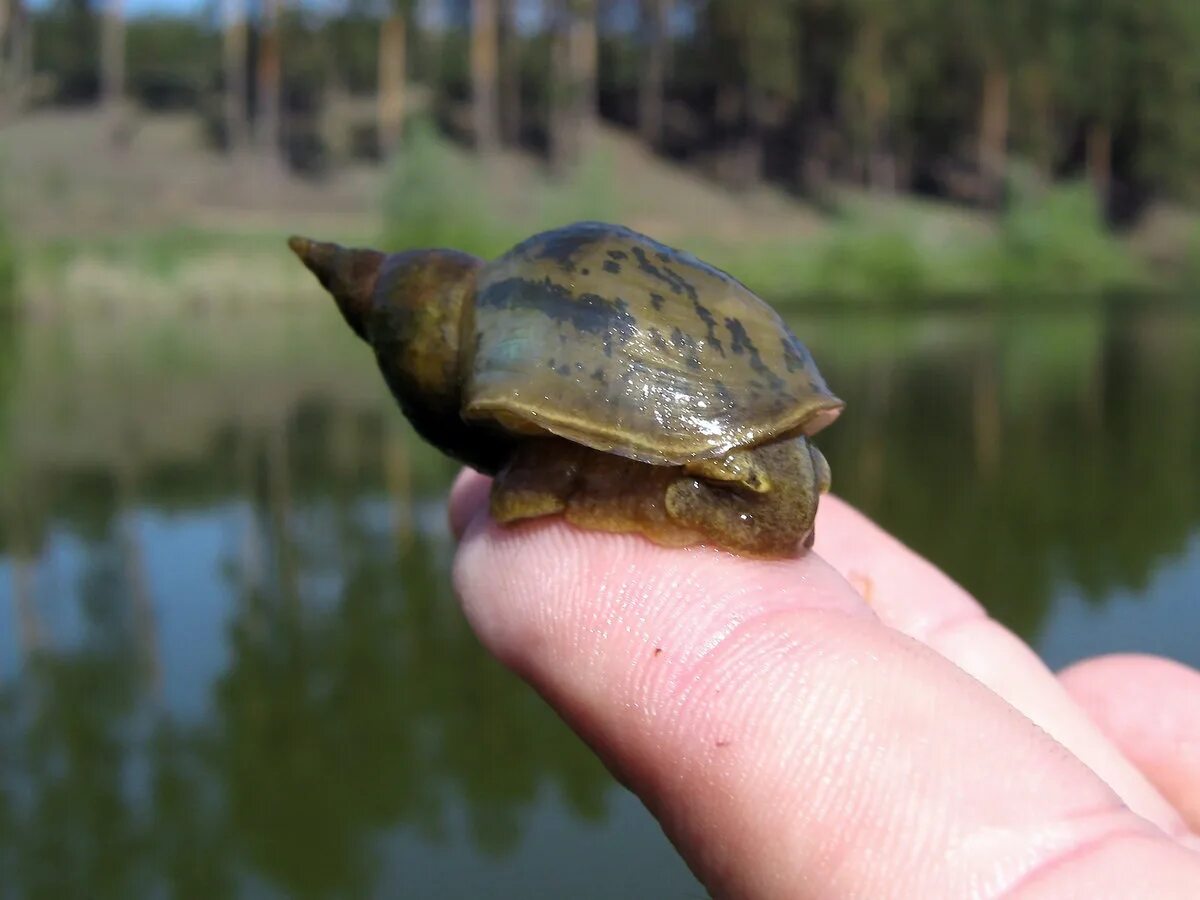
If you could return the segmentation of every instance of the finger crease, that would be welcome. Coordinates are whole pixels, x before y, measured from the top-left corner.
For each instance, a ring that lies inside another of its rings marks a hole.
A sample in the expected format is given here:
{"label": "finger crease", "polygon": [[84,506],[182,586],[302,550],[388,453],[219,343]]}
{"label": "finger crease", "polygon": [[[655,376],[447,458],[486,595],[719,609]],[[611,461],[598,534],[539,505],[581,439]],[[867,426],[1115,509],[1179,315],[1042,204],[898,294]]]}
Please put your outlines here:
{"label": "finger crease", "polygon": [[997,900],[1015,900],[1038,883],[1052,877],[1060,870],[1096,855],[1108,852],[1113,844],[1129,839],[1152,840],[1154,836],[1143,826],[1126,825],[1088,839],[1071,848],[1057,852],[1038,863],[1030,870],[1022,875],[1016,882],[997,895]]}

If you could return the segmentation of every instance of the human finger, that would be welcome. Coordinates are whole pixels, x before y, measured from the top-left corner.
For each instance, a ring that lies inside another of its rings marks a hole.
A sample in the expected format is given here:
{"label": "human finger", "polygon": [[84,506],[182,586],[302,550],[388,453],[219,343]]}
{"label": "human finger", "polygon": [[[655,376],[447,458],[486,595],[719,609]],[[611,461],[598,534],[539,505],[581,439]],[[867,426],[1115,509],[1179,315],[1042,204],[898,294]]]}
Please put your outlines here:
{"label": "human finger", "polygon": [[932,651],[880,623],[834,569],[813,553],[780,562],[751,561],[704,548],[670,551],[635,537],[580,531],[557,519],[500,529],[477,506],[460,547],[454,578],[468,618],[487,647],[540,691],[624,781],[641,796],[711,891],[722,896],[984,896],[1090,880],[1079,861],[1101,871],[1114,855],[1137,860],[1138,887],[1157,896],[1181,896],[1200,885],[1200,864],[1127,808],[1098,777],[1007,703]]}
{"label": "human finger", "polygon": [[1146,776],[1182,815],[1195,833],[1200,834],[1200,672],[1176,662],[1157,657],[1137,655],[1115,655],[1088,660],[1068,668],[1059,675],[1067,691],[1091,717],[1099,728]]}
{"label": "human finger", "polygon": [[1166,800],[1144,771],[1124,754],[1071,697],[1054,674],[1021,639],[986,614],[982,606],[949,577],[836,496],[823,497],[817,521],[815,549],[847,578],[884,623],[924,643],[996,692],[1095,771],[1134,811],[1175,835],[1187,829],[1176,808]]}

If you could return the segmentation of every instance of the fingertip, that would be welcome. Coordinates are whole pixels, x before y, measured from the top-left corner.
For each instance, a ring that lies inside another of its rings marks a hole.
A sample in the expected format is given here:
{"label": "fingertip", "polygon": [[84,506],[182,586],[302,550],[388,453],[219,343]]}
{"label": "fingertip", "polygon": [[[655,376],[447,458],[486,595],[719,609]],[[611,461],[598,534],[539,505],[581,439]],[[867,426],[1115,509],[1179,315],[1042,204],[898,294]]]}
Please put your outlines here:
{"label": "fingertip", "polygon": [[491,479],[469,468],[464,468],[456,478],[449,497],[448,510],[451,530],[456,540],[461,540],[472,520],[486,511],[491,483]]}
{"label": "fingertip", "polygon": [[870,618],[874,617],[831,567],[813,553],[785,560],[752,560],[708,547],[666,548],[637,535],[605,533],[578,528],[555,516],[503,527],[485,516],[469,517],[472,501],[469,494],[487,486],[464,476],[456,486],[453,507],[462,539],[455,567],[455,586],[468,617],[485,644],[507,664],[528,676],[543,660],[540,648],[554,645],[553,661],[576,671],[580,663],[608,656],[617,671],[656,646],[672,645],[678,655],[702,654],[730,625],[768,609],[791,608],[821,609]]}
{"label": "fingertip", "polygon": [[1101,732],[1105,734],[1179,812],[1192,830],[1200,834],[1200,672],[1177,661],[1151,655],[1117,654],[1085,660],[1066,669],[1058,676],[1069,694],[1082,707]]}
{"label": "fingertip", "polygon": [[[881,625],[839,574],[815,553],[777,562],[749,560],[706,548],[667,549],[635,536],[582,531],[555,517],[503,528],[481,513],[486,479],[464,473],[455,488],[456,528],[463,534],[454,579],[466,615],[484,646],[527,680],[643,799],[710,887],[731,896],[768,896],[772,877],[850,880],[867,896],[902,877],[917,895],[967,895],[972,867],[929,865],[997,828],[1010,836],[982,855],[996,871],[1028,867],[1029,842],[1053,830],[1049,851],[1079,836],[1056,822],[1069,821],[1079,808],[1121,811],[1110,789],[1021,715],[944,660]],[[887,849],[849,870],[834,862],[865,846]],[[886,836],[914,828],[926,836],[919,842],[888,843]],[[986,774],[999,771],[1017,773],[999,782]],[[914,771],[914,752],[924,763]]]}

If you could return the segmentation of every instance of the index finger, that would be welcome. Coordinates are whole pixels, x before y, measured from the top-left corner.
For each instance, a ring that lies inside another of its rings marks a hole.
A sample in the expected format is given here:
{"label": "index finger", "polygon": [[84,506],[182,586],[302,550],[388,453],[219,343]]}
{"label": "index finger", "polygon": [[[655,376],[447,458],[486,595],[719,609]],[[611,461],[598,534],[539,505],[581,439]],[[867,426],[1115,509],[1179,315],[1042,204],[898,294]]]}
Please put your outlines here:
{"label": "index finger", "polygon": [[815,549],[855,587],[884,623],[924,643],[997,693],[1063,745],[1108,783],[1134,811],[1176,836],[1188,831],[1183,819],[1137,767],[1109,739],[1028,646],[986,613],[980,604],[949,577],[837,497],[823,497],[817,522]]}
{"label": "index finger", "polygon": [[502,529],[487,518],[477,486],[461,483],[454,514],[466,528],[455,569],[456,585],[472,626],[489,650],[530,682],[645,801],[704,882],[718,895],[746,898],[785,896],[991,896],[1024,888],[1112,886],[1107,864],[1117,857],[1153,896],[1177,896],[1200,879],[1198,864],[1125,807],[1100,779],[1000,698],[924,646],[882,625],[840,576],[816,554],[767,564],[706,549],[668,550],[635,537],[580,531],[555,518]]}

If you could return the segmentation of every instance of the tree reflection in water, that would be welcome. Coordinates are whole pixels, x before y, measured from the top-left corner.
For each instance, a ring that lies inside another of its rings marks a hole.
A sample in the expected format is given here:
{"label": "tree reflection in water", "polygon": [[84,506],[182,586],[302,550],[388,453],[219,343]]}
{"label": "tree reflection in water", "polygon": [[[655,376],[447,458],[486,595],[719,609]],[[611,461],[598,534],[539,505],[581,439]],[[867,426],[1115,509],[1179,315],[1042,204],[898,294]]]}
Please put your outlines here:
{"label": "tree reflection in water", "polygon": [[[355,897],[390,891],[386,856],[397,837],[430,848],[468,840],[480,865],[518,855],[537,815],[555,803],[564,822],[603,824],[620,792],[592,756],[543,704],[478,648],[451,596],[443,498],[454,468],[408,435],[365,359],[304,353],[244,376],[256,390],[233,390],[214,373],[139,372],[135,353],[42,366],[47,336],[34,336],[21,377],[5,375],[0,564],[0,602],[11,639],[0,648],[0,786],[0,898],[175,896]],[[1200,316],[1113,309],[1019,316],[812,315],[797,324],[850,409],[820,440],[834,467],[837,489],[967,585],[1012,627],[1034,638],[1065,582],[1100,604],[1116,587],[1137,591],[1200,527]],[[208,660],[199,711],[185,703],[176,672],[190,654]],[[207,629],[166,629],[164,616],[184,608]],[[163,576],[198,567],[208,581]],[[614,860],[596,858],[593,877],[602,879]],[[188,539],[162,539],[172,527]]]}

